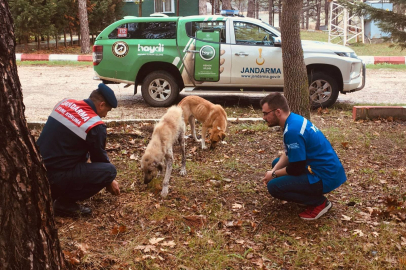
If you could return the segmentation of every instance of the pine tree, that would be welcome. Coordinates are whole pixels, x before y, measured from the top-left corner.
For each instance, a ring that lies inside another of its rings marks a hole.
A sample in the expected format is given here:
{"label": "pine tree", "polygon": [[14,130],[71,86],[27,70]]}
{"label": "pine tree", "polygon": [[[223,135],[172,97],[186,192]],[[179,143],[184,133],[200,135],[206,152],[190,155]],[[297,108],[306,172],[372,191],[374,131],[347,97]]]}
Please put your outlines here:
{"label": "pine tree", "polygon": [[[393,41],[395,46],[399,46],[402,50],[406,48],[406,17],[405,12],[398,13],[381,9],[374,8],[369,5],[362,3],[354,3],[343,1],[340,3],[344,5],[349,9],[359,15],[367,16],[371,19],[377,22],[378,27],[385,33],[390,33],[391,35],[389,38],[383,38],[387,40],[389,39]],[[402,5],[406,4],[406,0],[390,0],[395,5]]]}

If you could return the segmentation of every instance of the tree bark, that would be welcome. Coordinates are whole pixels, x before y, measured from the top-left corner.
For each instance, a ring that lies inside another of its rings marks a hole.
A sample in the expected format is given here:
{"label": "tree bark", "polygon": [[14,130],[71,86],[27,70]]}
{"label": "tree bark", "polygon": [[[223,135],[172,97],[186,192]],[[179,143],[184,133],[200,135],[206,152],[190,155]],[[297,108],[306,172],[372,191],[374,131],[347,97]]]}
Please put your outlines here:
{"label": "tree bark", "polygon": [[222,0],[222,10],[231,10],[231,0]]}
{"label": "tree bark", "polygon": [[13,270],[26,269],[62,269],[66,268],[59,242],[51,205],[52,200],[44,166],[33,137],[27,127],[27,123],[24,114],[24,107],[20,81],[17,72],[15,53],[15,38],[12,20],[7,0],[0,0],[0,50],[0,142],[0,231],[0,268]]}
{"label": "tree bark", "polygon": [[207,3],[206,5],[207,1],[205,0],[199,0],[199,15],[206,15],[207,13]]}
{"label": "tree bark", "polygon": [[316,15],[317,13],[316,18],[316,23],[315,30],[320,30],[320,26],[321,14],[321,0],[317,0],[316,3],[317,3],[316,8],[317,10]]}
{"label": "tree bark", "polygon": [[329,7],[330,3],[329,0],[325,0],[324,13],[325,11],[325,26],[329,25],[328,24],[329,18]]}
{"label": "tree bark", "polygon": [[255,0],[248,0],[247,16],[248,17],[254,18],[255,16]]}
{"label": "tree bark", "polygon": [[268,5],[269,5],[268,9],[269,15],[269,19],[268,23],[271,25],[274,25],[274,12],[273,10],[274,0],[268,0]]}
{"label": "tree bark", "polygon": [[304,62],[303,51],[300,36],[300,18],[303,2],[302,0],[284,0],[281,22],[282,54],[283,62],[284,84],[284,94],[289,104],[291,111],[310,119],[310,111],[309,98],[308,81],[305,63]]}
{"label": "tree bark", "polygon": [[85,54],[89,54],[91,52],[90,47],[89,27],[88,20],[87,8],[86,4],[86,0],[78,0],[78,6],[80,26],[81,38],[81,43],[80,41],[81,47],[81,53]]}

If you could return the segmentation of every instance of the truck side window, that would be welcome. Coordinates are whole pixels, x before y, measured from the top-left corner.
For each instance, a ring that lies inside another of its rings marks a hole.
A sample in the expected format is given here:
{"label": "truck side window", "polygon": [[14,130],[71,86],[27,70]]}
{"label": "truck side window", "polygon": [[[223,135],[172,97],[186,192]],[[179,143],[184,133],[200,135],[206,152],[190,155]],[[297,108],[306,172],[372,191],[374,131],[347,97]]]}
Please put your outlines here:
{"label": "truck side window", "polygon": [[220,43],[226,43],[226,27],[225,22],[221,21],[208,21],[200,22],[202,21],[198,22],[190,22],[186,23],[185,28],[186,26],[186,32],[188,36],[192,38],[196,38],[196,32],[199,30],[208,30],[219,31],[220,33]]}
{"label": "truck side window", "polygon": [[114,29],[109,35],[109,39],[176,39],[176,22],[141,22],[137,23],[133,23],[129,23],[123,24]]}
{"label": "truck side window", "polygon": [[273,34],[269,31],[257,25],[249,23],[243,22],[234,22],[234,26],[235,38],[236,44],[243,45],[273,46],[273,40],[272,38]]}

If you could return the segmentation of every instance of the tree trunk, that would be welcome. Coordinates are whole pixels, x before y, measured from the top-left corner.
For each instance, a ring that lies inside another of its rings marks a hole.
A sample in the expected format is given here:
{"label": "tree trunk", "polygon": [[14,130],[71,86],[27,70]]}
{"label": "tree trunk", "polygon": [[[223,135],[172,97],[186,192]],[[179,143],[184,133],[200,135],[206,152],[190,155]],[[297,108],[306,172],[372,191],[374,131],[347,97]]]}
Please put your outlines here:
{"label": "tree trunk", "polygon": [[222,10],[231,10],[231,0],[222,0]]}
{"label": "tree trunk", "polygon": [[22,269],[66,269],[62,252],[59,243],[51,206],[51,197],[49,185],[46,176],[46,172],[33,137],[28,129],[24,113],[25,108],[22,99],[21,86],[17,72],[15,53],[15,39],[12,19],[9,10],[8,1],[0,0],[0,60],[0,108],[0,125],[1,129],[0,136],[0,225],[0,268],[13,270]]}
{"label": "tree trunk", "polygon": [[274,0],[268,0],[268,6],[269,6],[268,10],[269,14],[269,18],[268,22],[270,25],[274,25],[274,22],[273,17],[274,19],[273,4]]}
{"label": "tree trunk", "polygon": [[309,95],[307,74],[303,56],[303,50],[301,45],[300,32],[300,14],[302,9],[303,1],[301,0],[284,0],[283,5],[283,12],[281,20],[282,55],[283,61],[284,85],[284,94],[289,104],[291,111],[310,119]]}
{"label": "tree trunk", "polygon": [[247,16],[248,17],[254,18],[255,16],[255,3],[254,1],[256,0],[248,0]]}
{"label": "tree trunk", "polygon": [[325,23],[326,27],[328,25],[329,17],[329,7],[330,3],[329,0],[325,0],[324,13],[325,11]]}
{"label": "tree trunk", "polygon": [[40,50],[41,45],[41,41],[40,36],[38,36],[37,41],[37,49]]}
{"label": "tree trunk", "polygon": [[71,27],[70,29],[70,33],[69,31],[70,35],[70,41],[72,47],[73,45],[73,35]]}
{"label": "tree trunk", "polygon": [[256,14],[255,18],[259,19],[259,0],[256,0],[255,3],[255,8]]}
{"label": "tree trunk", "polygon": [[66,36],[66,31],[64,28],[64,43],[65,49],[67,47]]}
{"label": "tree trunk", "polygon": [[207,1],[205,0],[199,0],[199,15],[206,15],[207,13],[207,3],[206,5]]}
{"label": "tree trunk", "polygon": [[50,37],[48,33],[47,38],[47,50],[51,49],[50,48]]}
{"label": "tree trunk", "polygon": [[310,29],[309,28],[309,21],[310,17],[309,14],[309,10],[306,11],[306,17],[305,15],[306,21],[306,30]]}
{"label": "tree trunk", "polygon": [[81,53],[85,54],[89,54],[91,52],[90,47],[90,41],[89,30],[88,17],[86,4],[86,0],[78,0],[79,19],[80,23],[81,40],[80,45],[81,43]]}
{"label": "tree trunk", "polygon": [[317,0],[316,10],[317,8],[316,23],[315,30],[320,30],[321,10],[321,3],[320,1],[322,0]]}

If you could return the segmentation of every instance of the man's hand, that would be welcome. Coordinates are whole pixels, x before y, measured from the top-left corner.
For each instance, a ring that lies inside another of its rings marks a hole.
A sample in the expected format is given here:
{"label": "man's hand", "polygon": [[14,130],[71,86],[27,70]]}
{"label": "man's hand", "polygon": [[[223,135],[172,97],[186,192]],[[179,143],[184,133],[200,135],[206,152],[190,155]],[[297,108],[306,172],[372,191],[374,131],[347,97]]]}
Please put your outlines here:
{"label": "man's hand", "polygon": [[113,195],[117,195],[116,196],[120,195],[120,191],[118,183],[116,180],[113,180],[110,185],[106,186],[106,190]]}
{"label": "man's hand", "polygon": [[263,183],[264,181],[265,186],[267,186],[268,182],[273,178],[272,175],[272,173],[275,171],[273,170],[271,171],[267,171],[264,177],[265,178],[262,178]]}

